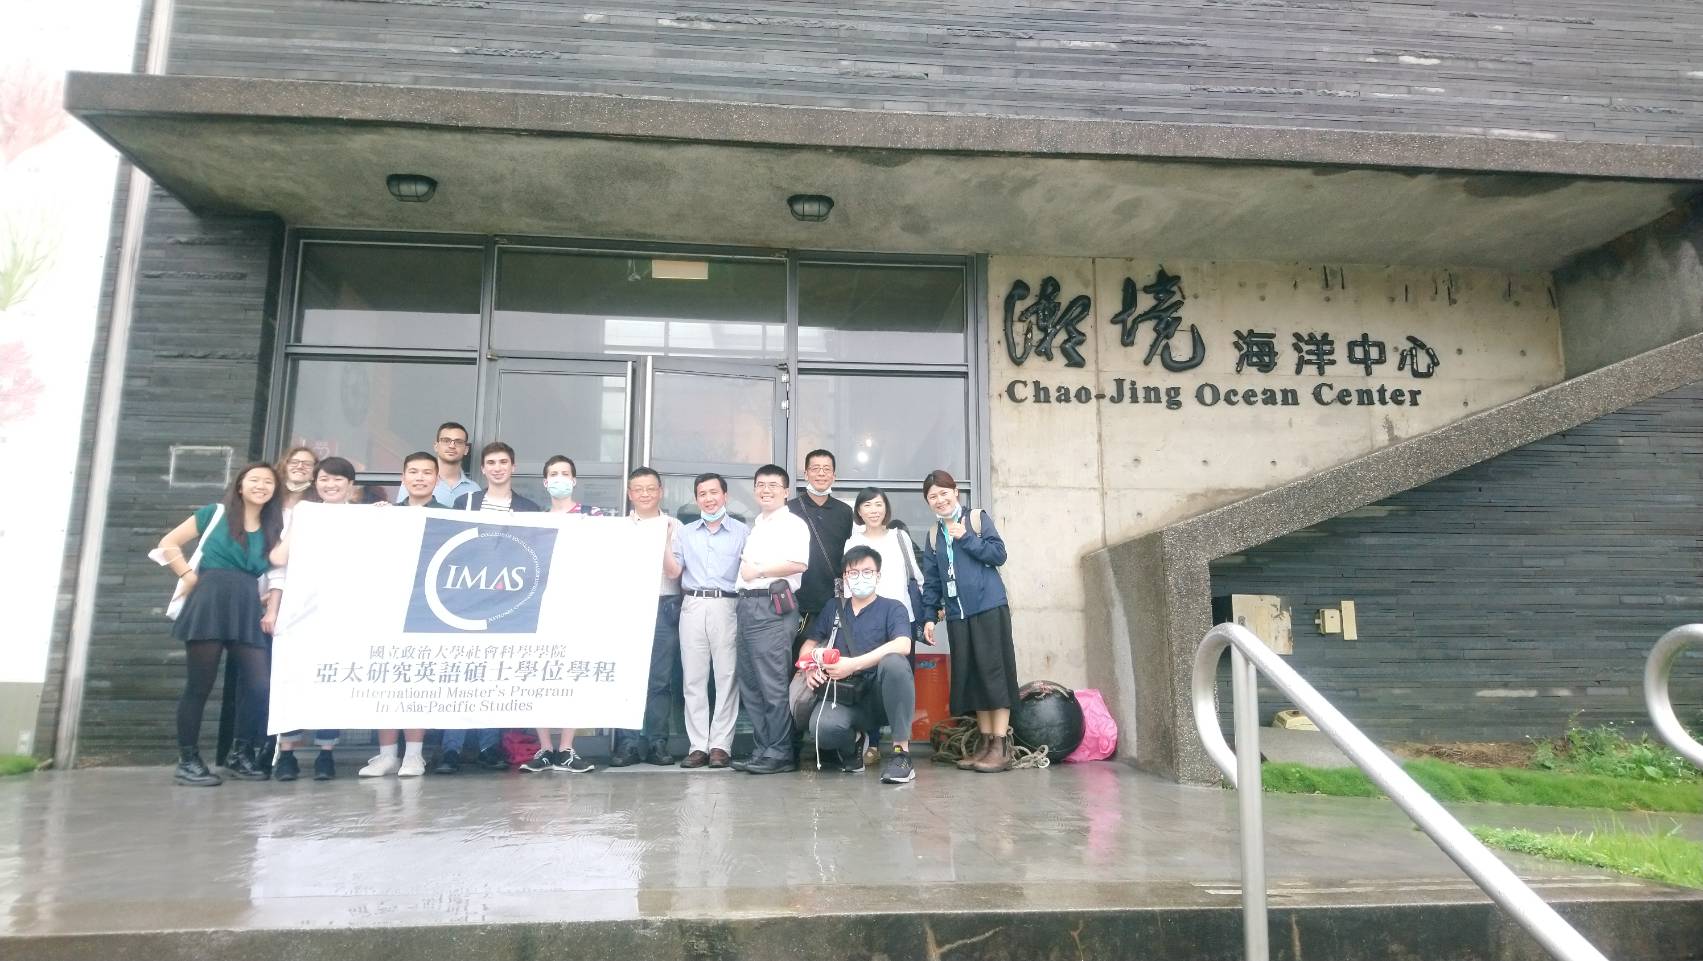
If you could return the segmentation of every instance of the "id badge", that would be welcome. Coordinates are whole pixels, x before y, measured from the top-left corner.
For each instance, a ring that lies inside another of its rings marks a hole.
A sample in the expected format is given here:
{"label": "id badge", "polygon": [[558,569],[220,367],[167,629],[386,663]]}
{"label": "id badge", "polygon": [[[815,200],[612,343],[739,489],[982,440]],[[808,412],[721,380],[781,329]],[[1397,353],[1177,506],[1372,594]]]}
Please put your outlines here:
{"label": "id badge", "polygon": [[946,587],[946,596],[949,598],[957,598],[957,588],[955,580],[952,581],[948,581]]}

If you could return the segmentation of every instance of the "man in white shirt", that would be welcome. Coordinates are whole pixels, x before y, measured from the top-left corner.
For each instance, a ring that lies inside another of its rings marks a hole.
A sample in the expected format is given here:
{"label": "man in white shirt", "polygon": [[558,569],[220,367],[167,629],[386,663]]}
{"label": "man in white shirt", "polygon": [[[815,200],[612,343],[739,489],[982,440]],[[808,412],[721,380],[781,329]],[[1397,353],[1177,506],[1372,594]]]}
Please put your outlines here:
{"label": "man in white shirt", "polygon": [[641,762],[657,765],[673,765],[677,759],[668,750],[668,721],[674,705],[681,697],[681,673],[679,623],[681,609],[680,564],[673,551],[674,541],[680,527],[678,520],[660,510],[662,487],[659,473],[648,467],[638,467],[629,473],[627,494],[634,510],[631,518],[636,525],[657,524],[666,526],[662,578],[660,582],[643,725],[642,730],[616,730],[610,766],[621,767]]}
{"label": "man in white shirt", "polygon": [[792,642],[801,617],[795,596],[810,559],[810,532],[804,521],[785,507],[790,481],[785,469],[771,463],[759,469],[754,476],[754,494],[760,513],[751,527],[742,552],[738,580],[736,670],[742,705],[752,726],[754,747],[750,758],[732,763],[733,768],[757,775],[797,770],[793,723],[787,699],[792,667]]}

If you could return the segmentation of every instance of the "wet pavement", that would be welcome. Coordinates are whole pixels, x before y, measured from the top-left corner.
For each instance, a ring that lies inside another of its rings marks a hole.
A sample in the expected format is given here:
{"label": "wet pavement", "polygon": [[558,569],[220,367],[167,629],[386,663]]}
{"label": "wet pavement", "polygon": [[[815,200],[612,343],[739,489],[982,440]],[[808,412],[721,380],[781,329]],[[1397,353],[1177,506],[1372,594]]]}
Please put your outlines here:
{"label": "wet pavement", "polygon": [[[0,936],[192,929],[320,928],[900,912],[927,904],[931,910],[1041,910],[1142,906],[1232,906],[1238,903],[1235,795],[1229,791],[1173,785],[1107,762],[987,776],[924,763],[913,785],[882,785],[875,774],[812,773],[758,777],[723,771],[623,770],[581,775],[468,774],[446,778],[230,783],[215,789],[174,788],[166,768],[101,769],[0,779]],[[1380,801],[1267,795],[1267,851],[1275,905],[1481,900],[1476,888],[1390,805]],[[1662,889],[1588,869],[1509,856],[1548,898],[1611,899],[1663,895]],[[1528,809],[1478,805],[1467,823],[1531,824]],[[1703,818],[1678,818],[1687,834],[1700,837]],[[1566,814],[1588,828],[1591,814]]]}

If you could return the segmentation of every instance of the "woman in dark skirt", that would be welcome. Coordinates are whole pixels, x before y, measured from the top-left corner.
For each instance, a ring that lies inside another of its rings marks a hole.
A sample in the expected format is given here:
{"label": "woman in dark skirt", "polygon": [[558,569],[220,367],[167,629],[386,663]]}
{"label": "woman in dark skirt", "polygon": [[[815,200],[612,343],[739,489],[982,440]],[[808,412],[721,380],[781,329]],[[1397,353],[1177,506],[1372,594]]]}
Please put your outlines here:
{"label": "woman in dark skirt", "polygon": [[[957,762],[960,769],[989,773],[1009,770],[1014,755],[1009,726],[1010,712],[1019,698],[1011,621],[1006,592],[998,569],[1007,559],[1006,547],[987,512],[961,508],[956,481],[946,470],[936,470],[923,480],[923,494],[936,518],[925,540],[923,609],[947,620],[951,656],[951,710],[954,715],[975,713],[981,737],[981,750]],[[925,628],[925,637],[933,644],[935,625],[932,620]]]}
{"label": "woman in dark skirt", "polygon": [[[204,786],[219,785],[221,778],[210,772],[199,756],[198,744],[202,715],[226,648],[237,663],[242,683],[234,749],[226,765],[232,776],[255,781],[267,777],[254,756],[252,747],[262,739],[269,688],[271,615],[262,603],[260,578],[269,570],[268,552],[280,541],[282,522],[277,471],[267,463],[253,463],[242,469],[221,504],[207,504],[163,537],[158,545],[165,562],[180,579],[186,599],[174,626],[173,637],[185,644],[188,677],[175,717],[180,755],[173,779],[181,785]],[[185,547],[200,536],[200,567],[191,567]]]}

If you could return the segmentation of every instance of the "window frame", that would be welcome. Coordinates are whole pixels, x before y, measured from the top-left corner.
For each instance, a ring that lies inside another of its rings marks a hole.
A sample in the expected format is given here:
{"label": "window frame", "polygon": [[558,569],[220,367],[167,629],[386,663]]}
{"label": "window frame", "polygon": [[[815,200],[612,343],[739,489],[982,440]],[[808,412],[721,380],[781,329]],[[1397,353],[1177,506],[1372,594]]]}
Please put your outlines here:
{"label": "window frame", "polygon": [[[518,235],[473,235],[461,233],[286,227],[280,270],[265,418],[264,452],[274,457],[288,439],[285,433],[294,399],[290,394],[294,363],[308,358],[472,364],[477,368],[472,423],[485,423],[491,380],[501,359],[620,360],[642,362],[646,354],[590,354],[550,351],[494,350],[492,340],[499,259],[504,251],[781,262],[785,263],[785,371],[790,379],[809,373],[961,377],[966,389],[966,442],[970,471],[964,480],[985,507],[992,504],[988,378],[987,255],[875,253],[656,242],[612,241]],[[344,347],[298,343],[302,253],[309,243],[382,246],[479,248],[482,252],[478,346],[474,348]],[[964,271],[966,348],[962,364],[801,360],[798,356],[799,314],[799,266],[953,267]],[[790,461],[805,453],[798,445],[798,420],[789,411],[784,424],[784,448]],[[899,491],[920,490],[920,479],[895,478],[867,482]],[[361,483],[394,484],[401,478],[397,472],[362,472]]]}

